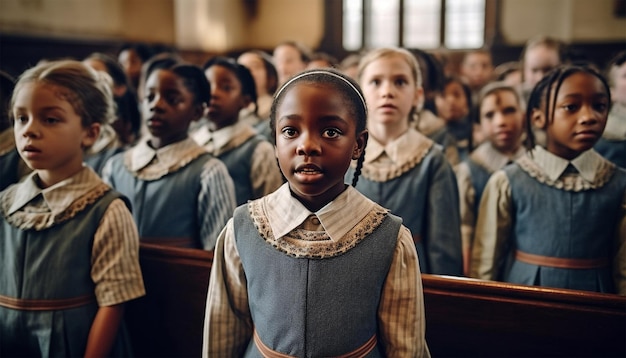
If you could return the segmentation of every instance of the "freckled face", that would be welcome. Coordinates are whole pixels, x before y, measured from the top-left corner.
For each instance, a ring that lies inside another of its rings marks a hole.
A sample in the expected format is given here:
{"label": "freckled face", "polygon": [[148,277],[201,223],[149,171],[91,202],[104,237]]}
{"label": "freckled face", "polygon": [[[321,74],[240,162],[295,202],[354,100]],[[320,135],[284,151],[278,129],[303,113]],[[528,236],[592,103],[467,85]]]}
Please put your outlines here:
{"label": "freckled face", "polygon": [[345,103],[345,97],[334,87],[327,85],[299,83],[288,89],[276,112],[276,153],[281,170],[289,183],[291,190],[309,209],[316,210],[322,207],[332,200],[345,189],[344,176],[352,160],[360,156],[366,141],[366,132],[356,135],[356,119],[349,109],[350,104]]}

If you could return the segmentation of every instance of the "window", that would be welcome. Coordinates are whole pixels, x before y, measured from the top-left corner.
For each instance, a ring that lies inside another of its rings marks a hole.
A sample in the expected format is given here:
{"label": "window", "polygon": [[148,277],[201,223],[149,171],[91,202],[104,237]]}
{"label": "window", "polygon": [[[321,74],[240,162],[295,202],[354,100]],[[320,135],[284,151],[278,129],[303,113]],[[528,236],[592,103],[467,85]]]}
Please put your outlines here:
{"label": "window", "polygon": [[485,0],[343,0],[343,45],[345,49],[350,51],[383,46],[399,46],[411,48],[431,49],[441,47],[452,49],[480,48],[484,45],[485,22]]}

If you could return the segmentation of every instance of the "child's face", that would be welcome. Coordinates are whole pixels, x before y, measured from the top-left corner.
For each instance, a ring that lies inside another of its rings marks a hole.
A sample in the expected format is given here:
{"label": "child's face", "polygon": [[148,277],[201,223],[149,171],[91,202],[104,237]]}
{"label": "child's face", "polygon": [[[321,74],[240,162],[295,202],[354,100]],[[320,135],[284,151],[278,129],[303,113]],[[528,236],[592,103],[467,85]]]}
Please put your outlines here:
{"label": "child's face", "polygon": [[612,89],[612,98],[615,103],[619,103],[624,106],[626,106],[626,62],[620,66],[616,66],[612,69],[611,73],[614,77],[613,78],[614,85]]}
{"label": "child's face", "polygon": [[334,87],[326,85],[299,83],[290,88],[276,111],[276,153],[281,171],[289,183],[291,189],[304,205],[311,210],[316,211],[332,200],[345,189],[344,176],[352,160],[360,156],[366,142],[366,131],[356,135],[356,119],[347,108],[343,95]]}
{"label": "child's face", "polygon": [[32,82],[24,85],[16,94],[13,109],[15,142],[20,155],[30,168],[39,172],[40,178],[46,187],[69,177],[77,172],[82,168],[83,156],[83,149],[92,146],[99,133],[99,124],[93,124],[87,128],[83,127],[81,119],[70,102],[66,100],[69,90],[54,85]]}
{"label": "child's face", "polygon": [[216,65],[210,67],[205,70],[205,74],[211,86],[211,99],[207,113],[209,119],[217,129],[232,125],[237,122],[240,110],[247,106],[249,102],[242,94],[242,88],[241,83],[235,74],[231,71],[223,66]]}
{"label": "child's face", "polygon": [[536,111],[534,117],[536,126],[546,129],[547,139],[546,148],[556,155],[569,160],[573,159],[583,152],[591,148],[601,136],[606,124],[609,106],[608,95],[600,79],[591,74],[579,72],[571,75],[564,80],[556,97],[556,104],[552,121],[546,121],[543,111]]}
{"label": "child's face", "polygon": [[459,121],[469,114],[469,106],[465,92],[462,85],[459,82],[454,81],[449,83],[445,86],[444,91],[436,96],[435,102],[439,116],[447,122],[450,121]]}
{"label": "child's face", "polygon": [[279,84],[285,83],[289,78],[305,69],[307,64],[302,61],[300,52],[294,47],[287,45],[281,45],[274,50],[273,57],[278,75]]}
{"label": "child's face", "polygon": [[557,50],[543,45],[538,45],[527,50],[525,54],[523,64],[524,62],[524,83],[530,88],[534,87],[548,72],[559,65],[560,63],[559,55]]}
{"label": "child's face", "polygon": [[481,88],[491,80],[493,73],[493,67],[491,58],[488,54],[482,53],[469,53],[463,63],[462,70],[463,75],[467,78],[469,86],[472,88]]}
{"label": "child's face", "polygon": [[390,126],[408,126],[408,119],[412,109],[417,105],[422,93],[417,87],[409,64],[400,56],[385,56],[377,59],[368,64],[363,70],[360,78],[360,82],[368,107],[369,115],[368,122]]}
{"label": "child's face", "polygon": [[502,90],[487,95],[483,100],[480,107],[480,118],[481,128],[485,137],[489,139],[495,149],[505,153],[513,153],[520,147],[522,134],[524,117],[519,105],[518,99],[516,95],[510,91],[506,90]]}
{"label": "child's face", "polygon": [[127,75],[132,81],[137,82],[140,76],[141,68],[143,63],[141,59],[135,51],[131,49],[126,49],[119,53],[118,59],[124,70]]}
{"label": "child's face", "polygon": [[241,55],[237,60],[238,63],[244,66],[249,69],[254,79],[257,95],[259,97],[263,96],[268,94],[267,85],[267,72],[263,60],[256,54],[247,52]]}
{"label": "child's face", "polygon": [[156,70],[151,73],[146,82],[146,94],[142,104],[142,114],[148,129],[152,136],[151,143],[156,149],[182,140],[187,138],[187,132],[191,121],[196,120],[202,115],[202,109],[200,105],[194,104],[194,95],[185,85],[183,79],[168,70]]}

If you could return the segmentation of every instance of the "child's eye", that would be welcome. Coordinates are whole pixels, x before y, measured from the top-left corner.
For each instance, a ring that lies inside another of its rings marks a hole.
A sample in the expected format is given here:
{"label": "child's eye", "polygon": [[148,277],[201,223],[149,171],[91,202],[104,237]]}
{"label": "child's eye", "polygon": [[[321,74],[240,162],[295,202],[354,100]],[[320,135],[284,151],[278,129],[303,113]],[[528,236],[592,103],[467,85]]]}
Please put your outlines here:
{"label": "child's eye", "polygon": [[561,107],[566,110],[572,112],[577,110],[578,109],[578,105],[576,104],[566,104]]}
{"label": "child's eye", "polygon": [[20,115],[16,115],[18,116],[14,116],[14,119],[16,123],[25,123],[29,120],[28,119],[26,116]]}
{"label": "child's eye", "polygon": [[155,96],[155,94],[153,93],[149,93],[145,98],[147,102],[152,102],[154,100]]}
{"label": "child's eye", "polygon": [[502,112],[504,113],[502,114],[513,114],[517,112],[517,109],[514,107],[507,107],[505,108],[504,108]]}
{"label": "child's eye", "polygon": [[323,137],[328,138],[335,138],[339,137],[342,133],[338,129],[334,128],[327,128],[329,129],[325,129],[323,133]]}
{"label": "child's eye", "polygon": [[380,85],[381,81],[377,79],[372,79],[370,82],[370,84],[375,85],[373,86],[377,86]]}
{"label": "child's eye", "polygon": [[593,106],[594,109],[599,112],[603,112],[607,110],[608,107],[607,103],[602,102],[597,102],[599,103],[595,103]]}
{"label": "child's eye", "polygon": [[281,129],[281,131],[282,135],[287,138],[292,138],[296,136],[297,134],[296,130],[292,128],[288,127]]}
{"label": "child's eye", "polygon": [[48,124],[54,124],[60,121],[56,118],[49,117],[44,119],[44,122]]}
{"label": "child's eye", "polygon": [[492,120],[494,116],[494,112],[488,112],[484,114],[483,113],[483,118],[490,121]]}
{"label": "child's eye", "polygon": [[404,79],[397,79],[395,82],[396,86],[400,86],[400,87],[405,85],[409,82]]}

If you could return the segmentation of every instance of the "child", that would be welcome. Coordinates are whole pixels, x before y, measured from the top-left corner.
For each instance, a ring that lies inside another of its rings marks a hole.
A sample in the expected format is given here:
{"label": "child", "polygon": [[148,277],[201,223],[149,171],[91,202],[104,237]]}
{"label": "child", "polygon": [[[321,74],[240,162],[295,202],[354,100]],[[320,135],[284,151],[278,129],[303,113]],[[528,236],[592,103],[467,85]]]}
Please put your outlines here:
{"label": "child", "polygon": [[[352,159],[361,163],[367,139],[365,102],[357,83],[335,70],[310,70],[295,76],[278,91],[272,109],[271,122],[276,134],[276,152],[281,169],[288,182],[272,194],[239,207],[218,240],[208,291],[203,352],[204,357],[298,356],[317,357],[341,356],[352,357],[414,357],[429,356],[424,335],[425,326],[422,290],[418,259],[410,233],[397,217],[344,183],[344,175]],[[350,179],[356,183],[358,175]]]}
{"label": "child", "polygon": [[125,73],[135,91],[139,89],[140,78],[142,65],[148,61],[154,54],[154,52],[148,45],[140,43],[133,44],[133,43],[122,44],[118,54],[118,61],[122,66]]}
{"label": "child", "polygon": [[494,69],[491,52],[485,49],[476,49],[466,53],[461,64],[461,76],[465,79],[467,84],[471,90],[472,94],[472,101],[470,105],[477,103],[478,92],[488,83],[491,81],[494,74]]}
{"label": "child", "polygon": [[606,127],[602,137],[595,146],[596,150],[607,159],[613,162],[620,167],[626,169],[626,51],[622,51],[611,60],[607,77],[610,85],[613,102],[610,110]]}
{"label": "child", "polygon": [[0,70],[0,173],[3,173],[0,177],[0,192],[13,183],[17,183],[22,177],[30,172],[30,170],[20,156],[16,147],[13,128],[9,114],[10,100],[13,92],[14,84],[14,80],[11,76]]}
{"label": "child", "polygon": [[[451,153],[458,153],[458,157],[447,156],[448,160],[453,166],[466,159],[472,149],[473,125],[469,117],[472,100],[471,89],[459,78],[453,77],[449,77],[444,80],[443,91],[435,95],[435,102],[438,116],[442,118],[446,123],[443,128],[431,134],[429,137],[439,144],[446,148],[446,154]],[[449,147],[455,148],[450,152]]]}
{"label": "child", "polygon": [[564,47],[562,42],[551,37],[545,36],[541,36],[530,39],[526,44],[521,55],[522,73],[522,82],[524,93],[526,93],[526,99],[534,87],[548,72],[561,64],[563,59]]}
{"label": "child", "polygon": [[[541,80],[531,93],[526,116],[527,147],[531,153],[492,175],[486,186],[481,200],[470,267],[471,277],[523,284],[601,292],[626,294],[626,172],[598,155],[592,148],[601,135],[606,123],[610,100],[609,88],[603,77],[589,67],[558,67]],[[546,147],[535,146],[530,121],[546,132]]]}
{"label": "child", "polygon": [[470,155],[468,159],[458,165],[455,169],[458,184],[460,200],[461,228],[464,263],[464,274],[469,275],[469,261],[478,207],[486,183],[492,173],[500,169],[523,154],[522,140],[524,117],[522,96],[515,88],[502,82],[492,82],[483,88],[479,95],[477,119],[481,126],[484,136],[487,140],[474,150]]}
{"label": "child", "polygon": [[277,89],[278,83],[278,76],[275,68],[269,55],[262,51],[256,50],[252,50],[243,53],[238,57],[237,62],[249,69],[254,79],[257,96],[257,116],[263,120],[268,119],[274,94]]}
{"label": "child", "polygon": [[[415,57],[407,50],[396,48],[381,48],[364,55],[359,67],[359,77],[369,109],[368,126],[370,137],[363,161],[362,179],[356,188],[366,196],[402,218],[405,225],[410,229],[419,255],[421,272],[426,273],[461,276],[462,272],[462,262],[458,192],[454,173],[438,145],[409,126],[409,121],[422,96],[420,73]],[[348,172],[347,177],[362,171],[352,167]]]}
{"label": "child", "polygon": [[278,81],[279,85],[283,84],[291,77],[300,72],[305,70],[311,55],[309,49],[300,43],[293,41],[285,41],[275,47],[273,53],[273,58],[278,74]]}
{"label": "child", "polygon": [[128,355],[130,351],[122,323],[124,303],[145,294],[138,258],[138,242],[137,231],[125,200],[102,181],[92,169],[83,165],[83,153],[97,138],[100,125],[112,116],[113,108],[111,92],[101,82],[96,71],[77,61],[51,61],[25,71],[18,81],[11,102],[17,147],[22,158],[35,171],[18,184],[12,185],[0,194],[0,263],[0,356],[38,356],[51,357]]}
{"label": "child", "polygon": [[103,178],[122,193],[129,197],[133,205],[133,215],[138,227],[141,241],[174,246],[212,250],[219,233],[232,215],[235,206],[234,186],[225,166],[188,137],[189,124],[201,117],[209,100],[210,87],[200,68],[192,65],[181,64],[165,59],[150,63],[145,86],[146,95],[142,104],[142,111],[149,135],[132,148],[111,158],[103,169]]}
{"label": "child", "polygon": [[252,76],[247,68],[228,58],[222,57],[215,57],[205,64],[205,74],[211,85],[210,102],[207,112],[209,123],[197,130],[192,135],[196,141],[225,164],[235,184],[237,205],[243,204],[249,200],[257,199],[272,192],[282,185],[282,178],[275,157],[273,145],[257,132],[248,124],[239,120],[240,111],[256,101],[256,92]]}

